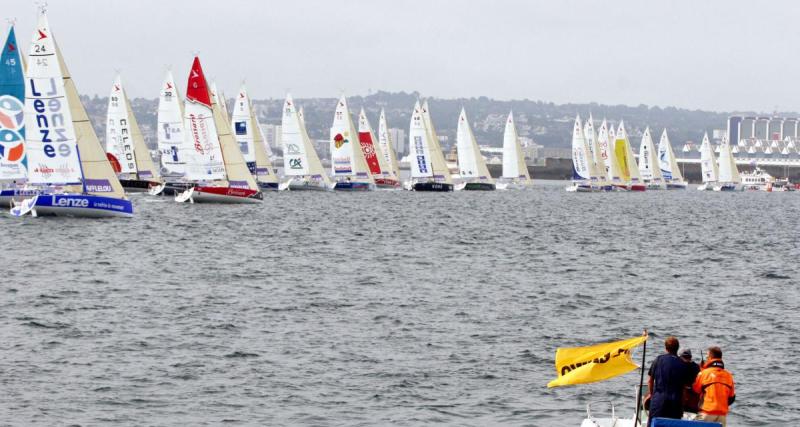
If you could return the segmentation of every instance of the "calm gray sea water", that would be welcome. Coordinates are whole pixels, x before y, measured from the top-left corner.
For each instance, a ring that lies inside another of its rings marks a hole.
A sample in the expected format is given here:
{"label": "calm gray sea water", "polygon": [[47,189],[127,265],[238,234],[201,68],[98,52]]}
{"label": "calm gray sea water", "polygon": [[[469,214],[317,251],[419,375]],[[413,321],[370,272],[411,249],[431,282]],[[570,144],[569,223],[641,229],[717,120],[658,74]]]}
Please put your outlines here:
{"label": "calm gray sea water", "polygon": [[799,231],[800,194],[657,192],[641,194],[566,194],[561,183],[538,183],[534,190],[485,193],[421,194],[405,192],[379,192],[368,194],[272,193],[262,206],[181,205],[140,195],[135,200],[136,217],[132,220],[16,219],[1,215],[4,278],[0,287],[0,425],[421,425],[425,424],[579,426],[587,401],[613,398],[627,414],[639,373],[592,385],[549,389],[555,349],[636,336],[646,327],[654,334],[647,352],[661,351],[664,335],[675,334],[696,352],[711,344],[721,345],[738,386],[729,426],[773,426],[800,423],[800,368],[796,360],[800,350]]}

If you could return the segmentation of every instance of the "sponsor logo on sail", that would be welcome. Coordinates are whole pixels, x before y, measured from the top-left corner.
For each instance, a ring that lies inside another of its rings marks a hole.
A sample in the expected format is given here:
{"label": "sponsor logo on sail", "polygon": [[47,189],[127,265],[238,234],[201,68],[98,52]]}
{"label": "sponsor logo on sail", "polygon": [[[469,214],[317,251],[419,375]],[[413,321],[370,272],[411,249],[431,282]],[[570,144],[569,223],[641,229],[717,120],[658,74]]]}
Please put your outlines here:
{"label": "sponsor logo on sail", "polygon": [[70,157],[72,153],[72,146],[68,142],[67,132],[62,100],[64,96],[59,93],[55,78],[43,79],[30,78],[29,81],[34,117],[41,138],[43,154],[48,158],[65,157]]}
{"label": "sponsor logo on sail", "polygon": [[302,160],[299,158],[291,158],[293,159],[289,159],[289,165],[291,169],[303,169]]}
{"label": "sponsor logo on sail", "polygon": [[343,145],[349,142],[349,140],[344,137],[341,133],[337,133],[334,137],[334,145],[336,149],[340,149]]}

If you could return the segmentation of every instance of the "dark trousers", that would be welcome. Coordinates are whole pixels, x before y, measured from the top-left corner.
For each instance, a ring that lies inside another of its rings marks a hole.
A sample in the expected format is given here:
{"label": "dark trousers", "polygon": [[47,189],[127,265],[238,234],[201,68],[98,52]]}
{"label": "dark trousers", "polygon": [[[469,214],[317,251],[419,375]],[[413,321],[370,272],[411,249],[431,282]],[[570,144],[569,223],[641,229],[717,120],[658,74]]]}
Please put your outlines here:
{"label": "dark trousers", "polygon": [[681,419],[683,414],[682,401],[670,401],[668,400],[652,399],[648,419],[649,419],[648,426],[652,425],[652,420],[658,417],[676,419]]}

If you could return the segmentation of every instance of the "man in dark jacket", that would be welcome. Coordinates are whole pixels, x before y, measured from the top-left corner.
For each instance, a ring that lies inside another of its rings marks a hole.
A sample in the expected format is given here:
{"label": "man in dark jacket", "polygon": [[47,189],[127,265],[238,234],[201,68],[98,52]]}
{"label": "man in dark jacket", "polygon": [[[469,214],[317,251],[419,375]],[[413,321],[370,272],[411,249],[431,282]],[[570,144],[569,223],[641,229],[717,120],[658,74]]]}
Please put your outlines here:
{"label": "man in dark jacket", "polygon": [[677,419],[683,418],[683,394],[686,385],[691,384],[693,378],[689,378],[690,374],[688,365],[678,357],[679,341],[675,336],[668,336],[665,341],[666,353],[658,356],[652,363],[649,370],[649,379],[648,384],[650,395],[650,402],[649,419],[651,420],[657,417]]}
{"label": "man in dark jacket", "polygon": [[683,412],[698,413],[699,401],[700,396],[692,390],[692,384],[697,376],[701,369],[697,363],[693,361],[693,357],[690,349],[685,349],[679,354],[680,359],[687,364],[688,372],[687,374],[691,381],[685,387],[683,399]]}

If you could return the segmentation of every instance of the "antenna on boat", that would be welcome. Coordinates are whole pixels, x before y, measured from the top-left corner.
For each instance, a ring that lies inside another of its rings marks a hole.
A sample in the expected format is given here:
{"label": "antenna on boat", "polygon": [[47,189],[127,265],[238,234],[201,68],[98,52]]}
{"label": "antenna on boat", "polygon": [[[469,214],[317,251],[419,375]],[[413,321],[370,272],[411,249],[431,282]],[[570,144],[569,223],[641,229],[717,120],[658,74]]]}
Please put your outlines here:
{"label": "antenna on boat", "polygon": [[[642,363],[640,369],[640,381],[637,396],[636,412],[635,415],[634,426],[638,426],[640,418],[640,412],[642,404],[642,392],[644,377],[645,363],[646,351],[647,339],[644,340],[643,346]],[[643,333],[644,337],[648,337],[648,332],[646,328]]]}

